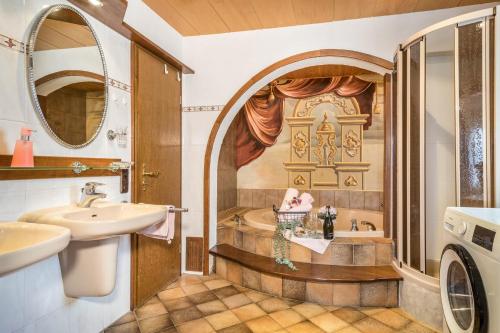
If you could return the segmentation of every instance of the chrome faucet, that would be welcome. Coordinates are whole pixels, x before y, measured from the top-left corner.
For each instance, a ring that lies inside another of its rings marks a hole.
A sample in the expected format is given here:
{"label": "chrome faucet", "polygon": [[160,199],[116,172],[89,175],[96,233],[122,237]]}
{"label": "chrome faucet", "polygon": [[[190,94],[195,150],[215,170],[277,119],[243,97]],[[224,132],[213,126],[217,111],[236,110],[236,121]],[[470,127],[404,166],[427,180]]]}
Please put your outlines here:
{"label": "chrome faucet", "polygon": [[366,225],[367,226],[367,230],[370,231],[376,231],[376,228],[374,224],[370,222],[366,221],[361,221],[362,226],[363,225]]}
{"label": "chrome faucet", "polygon": [[96,188],[99,186],[105,185],[106,184],[95,182],[89,182],[85,184],[84,188],[81,189],[82,193],[81,200],[77,204],[78,207],[85,208],[89,208],[95,200],[103,198],[106,198],[107,195],[104,193],[100,193],[96,192]]}
{"label": "chrome faucet", "polygon": [[351,231],[359,231],[358,225],[357,224],[357,220],[355,219],[351,219],[351,223],[352,227],[351,226]]}

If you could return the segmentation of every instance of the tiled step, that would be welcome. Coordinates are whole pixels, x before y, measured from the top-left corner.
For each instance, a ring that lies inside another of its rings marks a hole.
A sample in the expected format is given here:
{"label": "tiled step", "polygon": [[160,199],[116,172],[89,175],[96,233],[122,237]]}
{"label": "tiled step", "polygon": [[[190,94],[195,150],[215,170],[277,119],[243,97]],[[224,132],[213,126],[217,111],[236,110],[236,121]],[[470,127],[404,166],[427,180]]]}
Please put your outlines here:
{"label": "tiled step", "polygon": [[343,266],[315,264],[296,262],[295,264],[298,270],[294,271],[285,266],[276,264],[273,258],[259,255],[242,250],[228,244],[222,244],[211,248],[210,253],[216,257],[216,273],[222,277],[234,283],[240,284],[246,287],[279,296],[305,301],[309,301],[327,305],[350,306],[398,306],[398,281],[403,279],[391,266]]}

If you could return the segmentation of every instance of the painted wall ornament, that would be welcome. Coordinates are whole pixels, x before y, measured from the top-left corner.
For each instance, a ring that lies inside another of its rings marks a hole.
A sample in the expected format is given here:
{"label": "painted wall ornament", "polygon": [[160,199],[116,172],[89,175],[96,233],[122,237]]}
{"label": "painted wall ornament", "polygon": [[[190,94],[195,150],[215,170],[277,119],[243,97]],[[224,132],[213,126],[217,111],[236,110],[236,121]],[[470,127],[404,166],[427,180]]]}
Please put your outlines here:
{"label": "painted wall ornament", "polygon": [[295,177],[294,182],[295,185],[304,185],[306,184],[306,180],[305,179],[302,175],[297,175],[299,176]]}
{"label": "painted wall ornament", "polygon": [[356,100],[352,97],[351,99],[353,106],[348,105],[347,101],[348,99],[341,97],[339,97],[332,93],[329,93],[309,98],[305,103],[304,107],[300,109],[296,110],[294,117],[310,117],[314,108],[321,104],[326,103],[332,104],[340,109],[342,113],[350,115],[355,114],[360,112],[356,109],[357,104]]}
{"label": "painted wall ornament", "polygon": [[314,154],[320,165],[333,165],[334,163],[336,152],[337,150],[335,142],[336,137],[336,133],[334,125],[328,121],[328,117],[326,111],[323,116],[323,121],[318,127],[316,131],[316,138],[317,142],[316,146],[313,151]]}
{"label": "painted wall ornament", "polygon": [[349,130],[347,134],[345,136],[343,142],[343,147],[344,147],[347,154],[351,157],[355,157],[358,153],[360,149],[361,144],[361,140],[359,136],[359,134],[352,130]]}
{"label": "painted wall ornament", "polygon": [[345,186],[350,187],[354,187],[358,185],[358,182],[355,177],[351,176],[348,176],[345,180],[344,182]]}
{"label": "painted wall ornament", "polygon": [[309,139],[303,131],[299,131],[294,135],[293,146],[294,151],[296,155],[300,158],[302,158],[307,151],[309,147]]}

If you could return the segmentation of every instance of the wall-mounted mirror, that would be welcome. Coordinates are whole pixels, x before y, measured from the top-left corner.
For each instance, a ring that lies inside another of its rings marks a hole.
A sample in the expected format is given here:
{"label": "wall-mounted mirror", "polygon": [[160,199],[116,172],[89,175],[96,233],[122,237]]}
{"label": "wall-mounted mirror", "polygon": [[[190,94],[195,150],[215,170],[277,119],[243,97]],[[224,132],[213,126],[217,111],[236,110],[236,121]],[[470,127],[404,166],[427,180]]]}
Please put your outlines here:
{"label": "wall-mounted mirror", "polygon": [[72,7],[63,5],[55,5],[44,10],[34,23],[27,48],[28,56],[27,68],[28,72],[28,83],[33,104],[43,125],[47,131],[57,142],[66,147],[73,148],[81,148],[93,141],[99,132],[105,119],[107,107],[107,73],[102,49],[94,31],[85,17]]}

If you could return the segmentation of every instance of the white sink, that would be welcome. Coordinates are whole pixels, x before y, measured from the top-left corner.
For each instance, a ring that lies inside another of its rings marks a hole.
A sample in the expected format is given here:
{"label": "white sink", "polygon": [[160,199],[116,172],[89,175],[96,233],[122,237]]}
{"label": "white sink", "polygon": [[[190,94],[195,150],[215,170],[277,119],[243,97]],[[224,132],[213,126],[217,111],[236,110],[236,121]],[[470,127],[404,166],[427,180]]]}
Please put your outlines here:
{"label": "white sink", "polygon": [[39,225],[44,224],[69,228],[71,232],[71,241],[68,247],[59,254],[59,258],[65,293],[68,297],[103,296],[108,295],[113,291],[116,281],[117,257],[120,235],[134,233],[154,224],[165,220],[167,213],[167,207],[159,205],[123,203],[113,203],[102,201],[97,201],[89,208],[84,208],[73,205],[43,209],[24,214],[20,219],[21,221],[32,222]]}
{"label": "white sink", "polygon": [[25,214],[19,219],[22,221],[62,226],[71,229],[71,240],[93,240],[106,238],[136,232],[165,219],[167,212],[167,206],[143,204],[98,202],[95,202],[93,206],[89,208],[82,208],[75,205],[66,206],[44,209]]}
{"label": "white sink", "polygon": [[70,230],[62,227],[49,225],[24,223],[25,222],[0,222],[0,275],[13,271],[42,260],[56,254],[66,248],[70,240]]}

